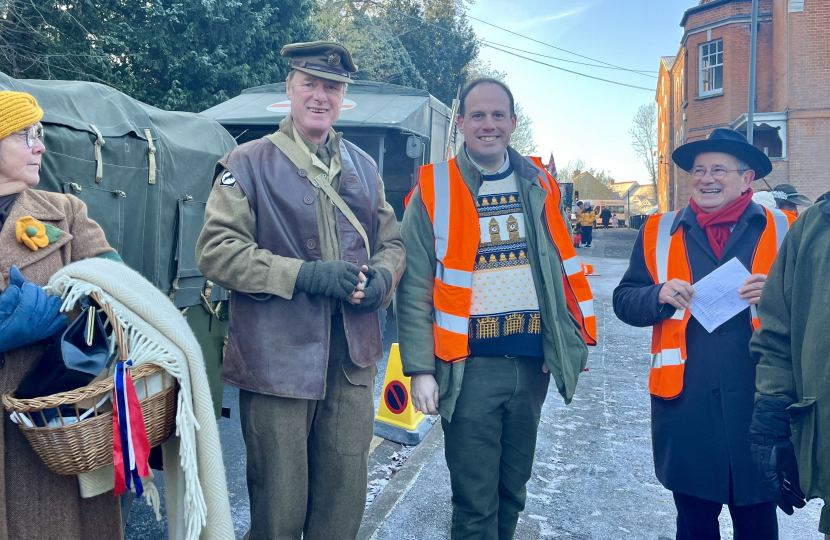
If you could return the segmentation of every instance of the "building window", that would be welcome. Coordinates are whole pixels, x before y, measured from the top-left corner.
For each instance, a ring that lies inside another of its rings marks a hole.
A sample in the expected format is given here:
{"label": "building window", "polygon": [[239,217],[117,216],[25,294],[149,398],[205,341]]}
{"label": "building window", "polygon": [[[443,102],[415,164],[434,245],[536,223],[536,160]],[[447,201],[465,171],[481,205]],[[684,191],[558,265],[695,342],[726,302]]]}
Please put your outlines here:
{"label": "building window", "polygon": [[704,96],[722,92],[723,88],[723,40],[717,40],[711,42],[705,43],[700,46],[700,95]]}

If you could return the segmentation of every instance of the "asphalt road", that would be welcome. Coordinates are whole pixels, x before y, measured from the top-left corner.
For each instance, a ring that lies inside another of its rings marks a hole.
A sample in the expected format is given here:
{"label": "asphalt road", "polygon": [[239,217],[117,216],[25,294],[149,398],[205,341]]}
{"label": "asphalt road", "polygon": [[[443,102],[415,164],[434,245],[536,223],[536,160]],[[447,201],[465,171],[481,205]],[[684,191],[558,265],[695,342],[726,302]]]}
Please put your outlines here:
{"label": "asphalt road", "polygon": [[[600,342],[591,351],[587,371],[582,374],[573,404],[566,407],[553,386],[545,405],[538,436],[536,461],[528,489],[528,502],[517,529],[516,540],[556,539],[563,540],[673,540],[675,512],[671,494],[660,486],[653,474],[647,382],[650,331],[626,326],[614,316],[611,301],[612,292],[626,268],[635,233],[627,230],[596,230],[592,248],[577,250],[582,261],[594,265],[597,276],[589,278],[594,292]],[[385,497],[382,515],[361,531],[361,537],[377,540],[441,540],[450,539],[451,491],[439,432],[435,443],[409,449],[388,442],[374,441],[370,465],[369,500],[379,493]],[[244,451],[237,411],[237,391],[226,386],[223,405],[232,408],[232,418],[219,421],[236,537],[241,538],[249,524]],[[778,512],[782,540],[823,540],[817,531],[821,502],[814,501],[791,517]],[[134,502],[126,540],[159,540],[166,537],[166,522],[157,522],[143,501]],[[379,364],[375,401],[377,406],[387,360],[386,356]],[[721,516],[723,540],[733,539],[727,510]],[[385,351],[395,341],[396,333],[392,320],[385,333]],[[163,496],[163,472],[156,480]],[[400,473],[395,474],[407,456]],[[368,507],[367,522],[373,509]]]}
{"label": "asphalt road", "polygon": [[[583,261],[594,265],[597,276],[589,278],[594,293],[599,335],[599,345],[591,349],[587,371],[582,374],[573,403],[567,407],[553,385],[545,405],[538,436],[536,461],[528,489],[527,505],[517,529],[516,540],[556,539],[563,540],[673,540],[675,532],[675,510],[670,492],[661,487],[654,475],[651,449],[649,396],[647,386],[650,331],[623,325],[613,313],[610,295],[627,267],[627,262],[636,234],[626,230],[597,230],[592,249],[579,249],[578,254]],[[417,478],[372,537],[376,540],[442,540],[450,538],[451,494],[441,443],[426,462]],[[781,540],[819,540],[824,538],[816,532],[821,504],[815,501],[791,517],[779,512]],[[732,540],[732,533],[728,510],[721,514],[722,538]]]}

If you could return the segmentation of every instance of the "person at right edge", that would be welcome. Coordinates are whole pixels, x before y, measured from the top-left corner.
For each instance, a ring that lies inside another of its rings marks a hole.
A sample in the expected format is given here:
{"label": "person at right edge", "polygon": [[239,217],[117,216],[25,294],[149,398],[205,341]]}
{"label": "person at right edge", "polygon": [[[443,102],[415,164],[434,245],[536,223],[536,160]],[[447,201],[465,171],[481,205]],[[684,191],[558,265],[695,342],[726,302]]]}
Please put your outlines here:
{"label": "person at right edge", "polygon": [[[735,540],[774,540],[778,538],[776,506],[752,460],[748,436],[755,391],[755,363],[749,353],[749,341],[758,322],[755,310],[778,248],[787,232],[791,219],[779,210],[767,209],[751,201],[753,179],[765,177],[773,169],[769,158],[735,131],[716,128],[708,139],[690,142],[673,151],[672,160],[689,174],[692,196],[689,205],[677,211],[650,216],[637,237],[628,269],[613,294],[614,313],[625,323],[637,327],[653,327],[650,379],[652,438],[656,477],[672,493],[677,511],[677,540],[715,540],[721,538],[718,517],[727,504],[733,521]],[[748,307],[709,333],[688,311],[695,296],[694,284],[735,258],[752,274],[737,291]]]}
{"label": "person at right edge", "polygon": [[558,187],[537,158],[524,158],[507,145],[516,123],[512,93],[503,83],[489,78],[470,81],[460,97],[458,127],[466,142],[455,159],[422,167],[405,212],[401,230],[407,253],[407,267],[397,291],[398,334],[404,374],[412,377],[412,397],[415,407],[427,414],[441,414],[445,441],[445,456],[450,473],[453,505],[451,532],[452,540],[512,540],[526,500],[526,483],[530,479],[542,408],[552,374],[561,395],[569,404],[588,355],[586,342],[596,345],[596,325],[590,288],[575,254]]}
{"label": "person at right edge", "polygon": [[805,492],[807,499],[820,498],[825,501],[818,529],[830,540],[830,451],[830,311],[830,191],[797,219],[786,237],[768,277],[758,309],[761,326],[750,342],[750,352],[757,363],[755,408],[750,429],[753,457],[778,505],[788,514],[804,506]]}

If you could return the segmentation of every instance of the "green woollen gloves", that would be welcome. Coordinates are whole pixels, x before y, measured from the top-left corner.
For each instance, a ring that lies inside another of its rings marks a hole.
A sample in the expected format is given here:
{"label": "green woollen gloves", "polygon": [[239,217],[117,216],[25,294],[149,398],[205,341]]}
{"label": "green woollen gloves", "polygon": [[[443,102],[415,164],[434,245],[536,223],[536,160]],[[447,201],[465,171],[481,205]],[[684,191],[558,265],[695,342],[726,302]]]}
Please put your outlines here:
{"label": "green woollen gloves", "polygon": [[370,313],[378,310],[391,289],[392,283],[392,278],[391,274],[387,269],[379,267],[369,267],[369,271],[365,274],[368,279],[364,290],[365,298],[361,299],[361,303],[353,305],[352,308],[357,311],[363,313]]}
{"label": "green woollen gloves", "polygon": [[360,273],[360,268],[353,264],[340,260],[330,261],[307,261],[302,264],[295,283],[295,290],[315,294],[333,297],[338,300],[345,301],[355,290],[359,282],[358,274]]}
{"label": "green woollen gloves", "polygon": [[[331,261],[307,261],[302,264],[295,283],[295,290],[308,293],[329,296],[341,301],[347,301],[349,297],[355,290],[359,282],[359,274],[361,270],[358,266],[341,260]],[[365,274],[368,279],[364,290],[365,298],[361,299],[360,304],[353,304],[352,308],[358,312],[367,313],[377,311],[385,298],[391,290],[392,282],[392,275],[387,269],[376,267],[370,267]]]}

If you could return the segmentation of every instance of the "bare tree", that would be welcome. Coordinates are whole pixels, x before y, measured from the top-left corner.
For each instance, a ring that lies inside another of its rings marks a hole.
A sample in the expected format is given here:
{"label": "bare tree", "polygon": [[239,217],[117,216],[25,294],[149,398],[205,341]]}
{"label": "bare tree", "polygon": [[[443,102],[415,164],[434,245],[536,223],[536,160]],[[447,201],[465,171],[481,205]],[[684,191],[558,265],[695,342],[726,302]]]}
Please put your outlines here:
{"label": "bare tree", "polygon": [[657,108],[656,103],[652,102],[639,107],[633,119],[634,125],[629,131],[633,148],[639,160],[644,163],[648,172],[649,178],[656,192],[657,192],[657,184],[658,170],[656,153],[658,142],[657,113]]}
{"label": "bare tree", "polygon": [[568,161],[568,163],[558,169],[558,180],[562,182],[573,182],[573,177],[582,172],[586,172],[586,162],[581,158],[577,158],[576,161]]}
{"label": "bare tree", "polygon": [[515,130],[511,135],[510,144],[518,153],[524,156],[531,155],[535,153],[538,147],[535,143],[532,128],[532,121],[528,116],[524,114],[523,109],[517,101],[514,106],[517,117],[517,126]]}

